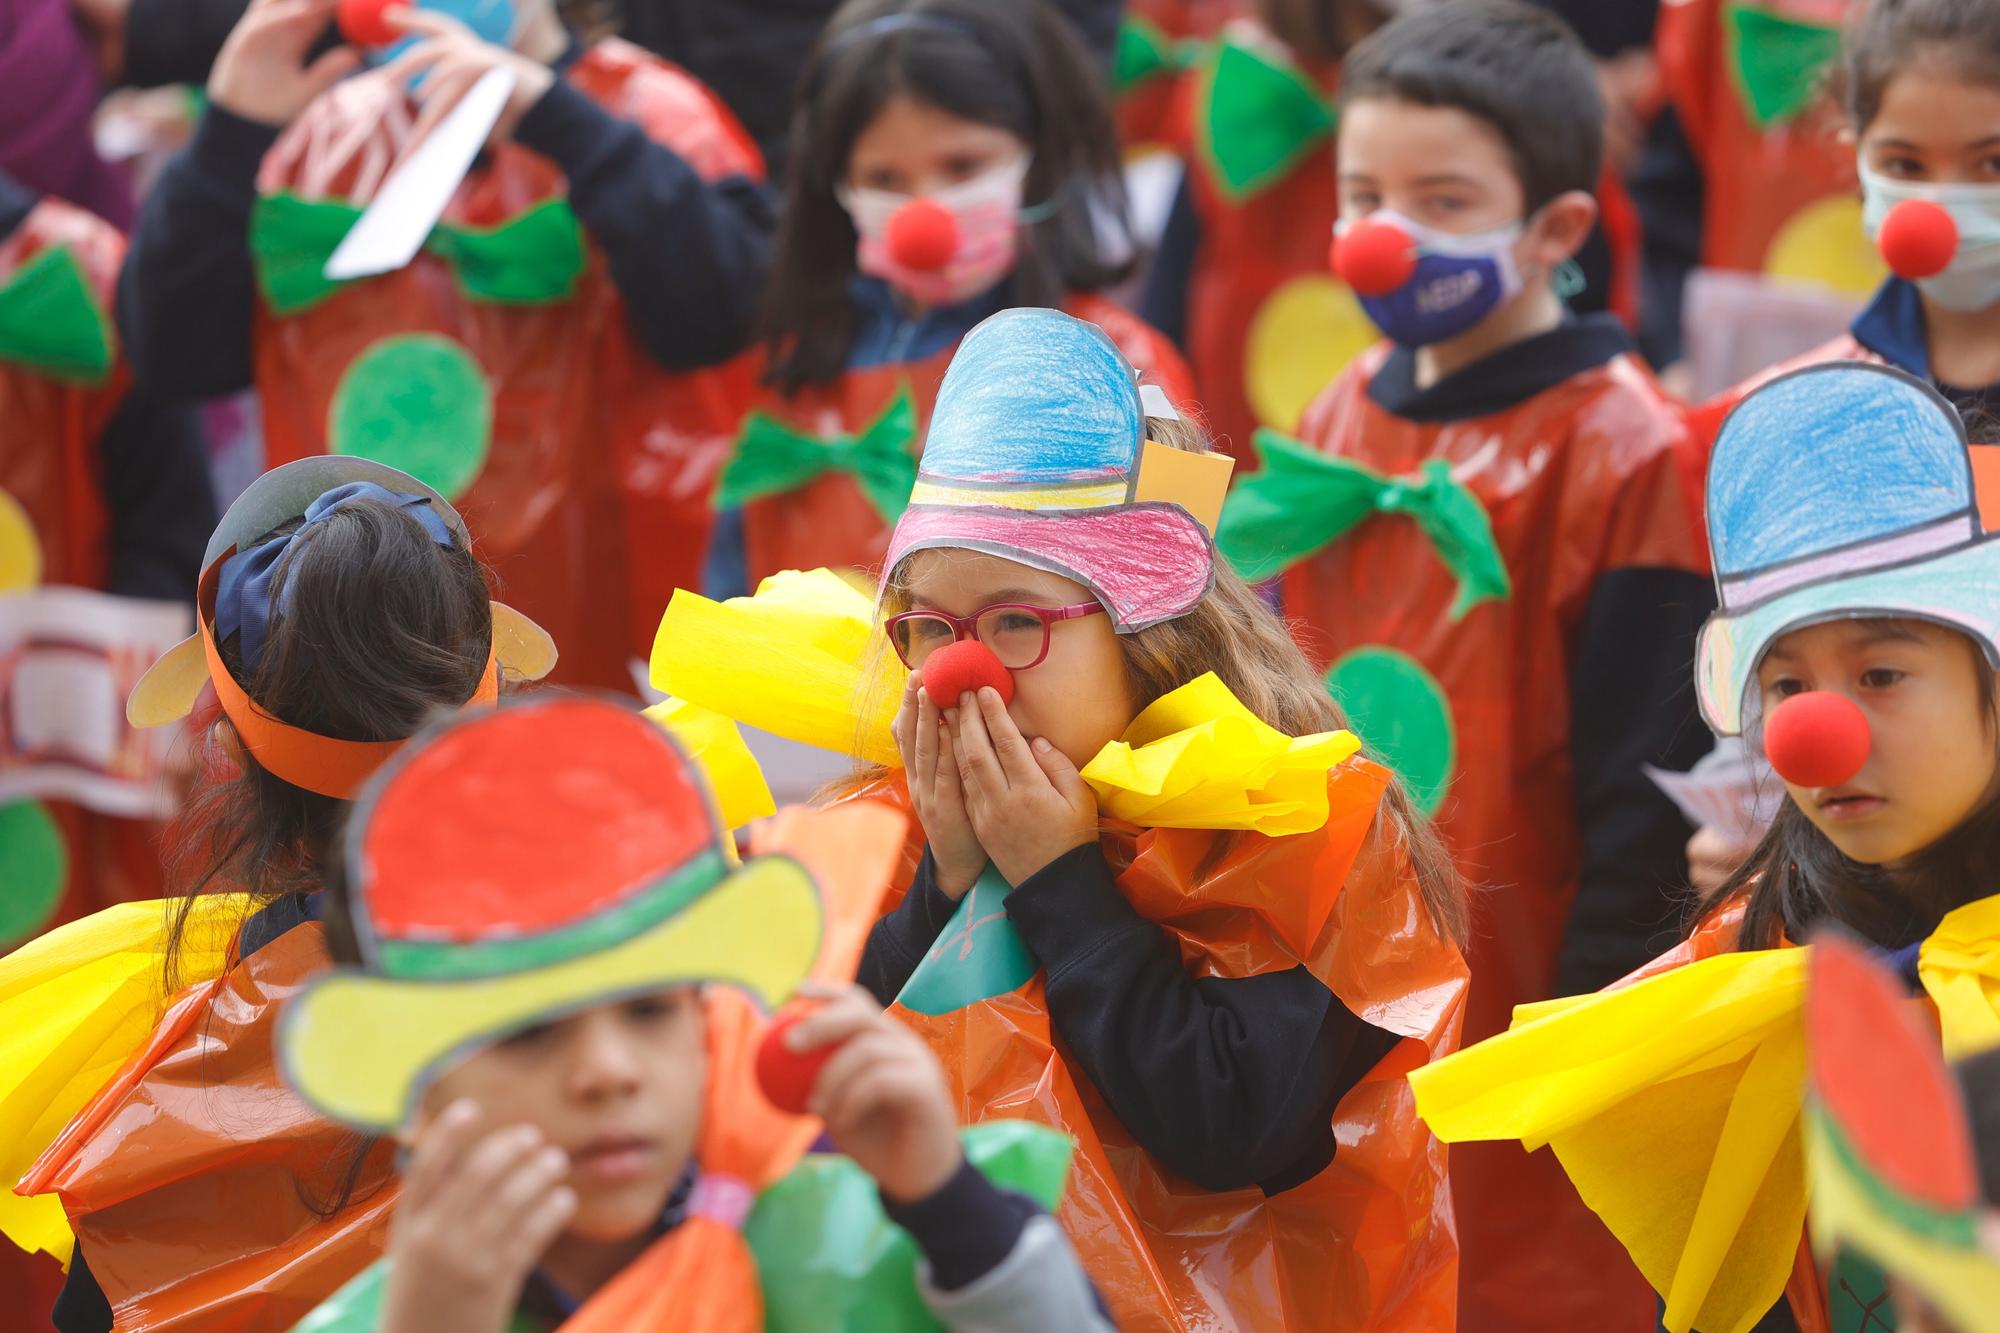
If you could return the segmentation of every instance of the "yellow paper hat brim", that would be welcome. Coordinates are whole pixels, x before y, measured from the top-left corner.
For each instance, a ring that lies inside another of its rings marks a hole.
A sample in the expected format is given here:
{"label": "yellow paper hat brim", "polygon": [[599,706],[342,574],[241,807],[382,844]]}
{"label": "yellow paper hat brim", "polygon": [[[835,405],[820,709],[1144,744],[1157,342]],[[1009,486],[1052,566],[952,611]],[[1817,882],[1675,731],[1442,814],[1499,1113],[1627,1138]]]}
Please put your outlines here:
{"label": "yellow paper hat brim", "polygon": [[768,1009],[782,1003],[808,974],[820,949],[823,911],[813,879],[803,864],[785,855],[755,857],[683,910],[618,945],[547,966],[490,978],[442,981],[392,979],[351,967],[337,967],[303,991],[284,1014],[279,1045],[284,1076],[306,1101],[331,1118],[374,1132],[391,1132],[405,1123],[428,1084],[457,1057],[523,1028],[603,1003],[680,985],[714,982],[739,986]]}

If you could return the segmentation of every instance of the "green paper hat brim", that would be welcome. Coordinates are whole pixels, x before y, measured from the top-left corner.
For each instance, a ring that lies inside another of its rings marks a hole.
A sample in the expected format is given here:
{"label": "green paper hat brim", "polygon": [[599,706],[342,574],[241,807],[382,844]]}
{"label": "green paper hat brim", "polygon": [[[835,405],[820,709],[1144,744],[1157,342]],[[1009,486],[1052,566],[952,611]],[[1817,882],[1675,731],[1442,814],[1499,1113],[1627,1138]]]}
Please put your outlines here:
{"label": "green paper hat brim", "polygon": [[1795,630],[1840,620],[1887,618],[1922,620],[1967,634],[2000,670],[2000,542],[1984,540],[1938,556],[1889,569],[1872,570],[1803,587],[1736,614],[1718,613],[1703,627],[1697,650],[1697,686],[1703,717],[1718,735],[1739,736],[1751,726],[1749,688],[1762,659],[1778,639]]}
{"label": "green paper hat brim", "polygon": [[287,1080],[303,1099],[330,1118],[370,1132],[389,1133],[406,1123],[429,1084],[457,1060],[518,1031],[592,1007],[679,986],[713,982],[737,986],[767,1009],[776,1008],[805,980],[820,950],[823,912],[812,876],[803,864],[786,856],[761,856],[746,863],[685,909],[613,946],[538,968],[472,980],[431,981],[390,978],[352,967],[336,967],[303,991],[284,1013],[279,1036],[280,1065]]}

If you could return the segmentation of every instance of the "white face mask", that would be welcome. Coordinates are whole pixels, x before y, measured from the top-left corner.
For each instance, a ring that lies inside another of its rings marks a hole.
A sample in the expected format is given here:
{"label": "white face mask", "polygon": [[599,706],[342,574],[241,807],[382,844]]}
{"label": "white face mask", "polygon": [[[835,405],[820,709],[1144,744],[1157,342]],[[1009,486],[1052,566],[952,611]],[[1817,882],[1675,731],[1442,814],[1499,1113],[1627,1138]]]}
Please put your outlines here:
{"label": "white face mask", "polygon": [[856,263],[862,272],[881,278],[927,306],[953,305],[986,291],[1012,270],[1017,258],[1024,186],[1030,163],[1026,156],[924,197],[949,211],[957,225],[956,243],[949,259],[937,269],[915,269],[895,258],[885,240],[891,217],[917,197],[884,190],[842,186],[835,194],[853,221],[859,237]]}
{"label": "white face mask", "polygon": [[1928,200],[1947,210],[1956,225],[1960,240],[1955,258],[1943,272],[1916,282],[1926,297],[1944,309],[1959,311],[1980,311],[2000,303],[2000,184],[1937,184],[1896,180],[1863,168],[1861,174],[1865,200],[1864,225],[1870,240],[1877,238],[1884,219],[1896,205],[1910,199]]}

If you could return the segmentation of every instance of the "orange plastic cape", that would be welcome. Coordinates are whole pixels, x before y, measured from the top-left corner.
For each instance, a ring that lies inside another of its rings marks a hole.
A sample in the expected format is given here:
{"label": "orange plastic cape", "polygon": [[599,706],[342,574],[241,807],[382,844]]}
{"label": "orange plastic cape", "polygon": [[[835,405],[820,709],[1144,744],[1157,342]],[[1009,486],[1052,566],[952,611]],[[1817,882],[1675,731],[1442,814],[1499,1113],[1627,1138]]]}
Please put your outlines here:
{"label": "orange plastic cape", "polygon": [[[162,1020],[148,1046],[79,1115],[22,1182],[27,1193],[58,1191],[121,1330],[289,1328],[380,1255],[397,1190],[392,1148],[385,1139],[367,1151],[348,1204],[322,1218],[311,1205],[332,1203],[361,1139],[310,1111],[279,1078],[271,1047],[277,1012],[327,962],[321,927],[309,923],[286,933],[216,981],[188,991]],[[761,1310],[747,1251],[733,1229],[707,1223],[683,1228],[644,1256],[568,1326],[590,1332],[650,1327],[722,1331],[761,1328],[761,1315],[743,1324],[744,1310]],[[904,816],[877,802],[826,812],[786,811],[751,830],[752,853],[789,853],[812,867],[827,909],[825,933],[812,976],[826,981],[852,978],[891,863],[903,848]],[[760,1186],[788,1171],[818,1134],[816,1122],[781,1116],[754,1093],[751,1059],[765,1019],[746,1002],[724,995],[711,1002],[713,1081],[700,1158],[707,1169]],[[672,1319],[632,1323],[649,1299],[674,1301]],[[684,1312],[713,1307],[715,1324],[681,1322]]]}
{"label": "orange plastic cape", "polygon": [[[121,357],[101,384],[57,378],[34,366],[0,360],[0,477],[0,492],[19,504],[39,552],[39,583],[102,589],[109,573],[110,521],[102,489],[100,436],[126,395],[131,375]],[[45,925],[54,926],[119,902],[159,896],[160,876],[155,824],[103,816],[66,802],[43,802],[63,836],[68,872],[63,894]],[[43,252],[59,245],[70,249],[109,324],[117,275],[125,253],[125,239],[107,222],[55,199],[42,199],[0,246],[0,283]]]}
{"label": "orange plastic cape", "polygon": [[[490,447],[469,484],[457,493],[444,476],[426,476],[460,509],[508,600],[547,629],[563,650],[558,682],[630,689],[629,661],[644,657],[666,589],[697,585],[710,519],[707,499],[746,406],[751,383],[742,365],[673,376],[656,370],[630,335],[605,260],[589,246],[586,265],[571,297],[544,305],[468,300],[445,261],[427,251],[402,270],[345,288],[309,308],[282,316],[260,301],[254,343],[268,466],[327,450],[341,388],[357,365],[389,339],[424,334],[470,356],[492,394]],[[267,155],[258,184],[265,195],[287,192],[310,200],[367,201],[407,147],[413,112],[402,92],[369,73],[343,82],[317,100]],[[709,178],[763,173],[758,153],[729,112],[690,76],[624,43],[609,40],[589,50],[564,78],[613,114],[636,122]],[[444,221],[469,228],[493,228],[565,193],[564,178],[554,163],[507,142],[458,189]],[[383,455],[379,460],[413,471],[410,457]]]}
{"label": "orange plastic cape", "polygon": [[[796,491],[752,501],[743,507],[743,530],[750,588],[778,572],[819,568],[879,570],[887,551],[891,525],[850,475],[826,472]],[[809,388],[789,397],[765,389],[755,407],[795,430],[824,439],[864,432],[906,390],[916,413],[916,430],[908,445],[913,458],[920,455],[936,395],[955,346],[924,360],[852,370],[828,385]],[[1076,295],[1065,304],[1070,314],[1101,326],[1132,365],[1179,404],[1195,401],[1193,382],[1179,354],[1165,337],[1124,309],[1098,296]],[[701,587],[698,577],[678,586]],[[656,618],[664,598],[652,608]]]}
{"label": "orange plastic cape", "polygon": [[[1365,738],[1371,716],[1421,716],[1419,705],[1436,710],[1442,741],[1423,754],[1394,755],[1408,777],[1420,761],[1450,780],[1435,817],[1466,882],[1486,886],[1468,955],[1473,980],[1464,1030],[1468,1043],[1506,1029],[1515,1005],[1549,997],[1582,859],[1570,760],[1570,652],[1592,590],[1603,571],[1627,567],[1705,572],[1706,557],[1688,482],[1686,435],[1678,410],[1630,355],[1617,356],[1505,411],[1444,423],[1408,421],[1376,405],[1365,390],[1388,350],[1378,346],[1350,368],[1307,413],[1303,439],[1395,478],[1442,460],[1484,508],[1512,583],[1512,595],[1454,615],[1459,583],[1419,524],[1396,514],[1377,515],[1284,574],[1283,609],[1309,659],[1335,672],[1336,690]],[[1651,1292],[1622,1249],[1578,1198],[1557,1164],[1508,1144],[1480,1144],[1453,1151],[1453,1181],[1464,1260],[1463,1317],[1467,1328],[1555,1325],[1618,1332],[1652,1326]],[[1355,678],[1393,687],[1372,702],[1340,682]]]}
{"label": "orange plastic cape", "polygon": [[[1388,774],[1356,757],[1328,773],[1332,815],[1320,830],[1284,837],[1109,825],[1102,843],[1121,889],[1140,912],[1174,934],[1192,973],[1208,976],[1249,976],[1305,964],[1358,1016],[1406,1038],[1339,1103],[1334,1122],[1339,1147],[1332,1165],[1308,1182],[1269,1199],[1256,1189],[1207,1192],[1174,1175],[1137,1144],[1052,1034],[1039,971],[1018,987],[937,1016],[894,1009],[940,1053],[966,1123],[1009,1117],[1043,1123],[1072,1135],[1078,1146],[1059,1219],[1121,1328],[1156,1330],[1394,1330],[1454,1328],[1458,1260],[1443,1149],[1418,1122],[1405,1074],[1456,1048],[1467,981],[1457,950],[1434,932],[1399,837],[1378,818]],[[899,774],[861,788],[858,796],[908,800]],[[922,846],[915,823],[900,882],[905,890]],[[972,941],[940,941],[940,956]]]}

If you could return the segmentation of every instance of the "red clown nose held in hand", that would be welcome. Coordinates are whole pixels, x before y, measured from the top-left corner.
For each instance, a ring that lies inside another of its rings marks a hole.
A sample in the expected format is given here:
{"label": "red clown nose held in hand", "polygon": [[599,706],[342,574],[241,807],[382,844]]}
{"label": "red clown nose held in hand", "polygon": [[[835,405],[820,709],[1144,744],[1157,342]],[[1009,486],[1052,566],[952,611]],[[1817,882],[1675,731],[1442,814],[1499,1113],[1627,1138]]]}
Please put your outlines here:
{"label": "red clown nose held in hand", "polygon": [[1937,203],[1922,199],[1906,199],[1892,208],[1883,220],[1878,233],[1878,248],[1892,271],[1905,280],[1916,280],[1935,276],[1949,267],[1956,255],[1959,243],[1958,228],[1950,213]]}
{"label": "red clown nose held in hand", "polygon": [[1827,692],[1810,692],[1787,699],[1772,711],[1765,725],[1764,749],[1773,768],[1786,783],[1808,789],[1834,788],[1849,782],[1864,767],[1873,746],[1868,723],[1859,706],[1843,695]]}
{"label": "red clown nose held in hand", "polygon": [[408,0],[338,0],[337,25],[342,36],[352,45],[368,48],[378,48],[393,45],[407,34],[389,21],[389,12],[407,8]]}
{"label": "red clown nose held in hand", "polygon": [[760,1041],[755,1057],[755,1072],[760,1089],[766,1099],[778,1109],[792,1115],[804,1115],[812,1092],[825,1065],[840,1048],[841,1043],[833,1043],[806,1051],[793,1050],[786,1042],[788,1034],[815,1011],[817,1005],[796,1005],[779,1014]]}
{"label": "red clown nose held in hand", "polygon": [[993,652],[982,643],[967,639],[938,649],[925,658],[922,669],[923,687],[933,704],[941,710],[956,707],[961,696],[989,685],[998,692],[1003,704],[1011,703],[1015,692],[1013,677]]}
{"label": "red clown nose held in hand", "polygon": [[1332,270],[1355,292],[1364,296],[1383,296],[1406,284],[1416,271],[1418,260],[1416,243],[1404,230],[1390,223],[1362,221],[1335,238],[1330,257]]}
{"label": "red clown nose held in hand", "polygon": [[919,197],[899,207],[887,222],[883,241],[891,258],[900,265],[919,272],[934,272],[945,267],[957,249],[959,234],[957,220],[948,208],[929,199]]}

